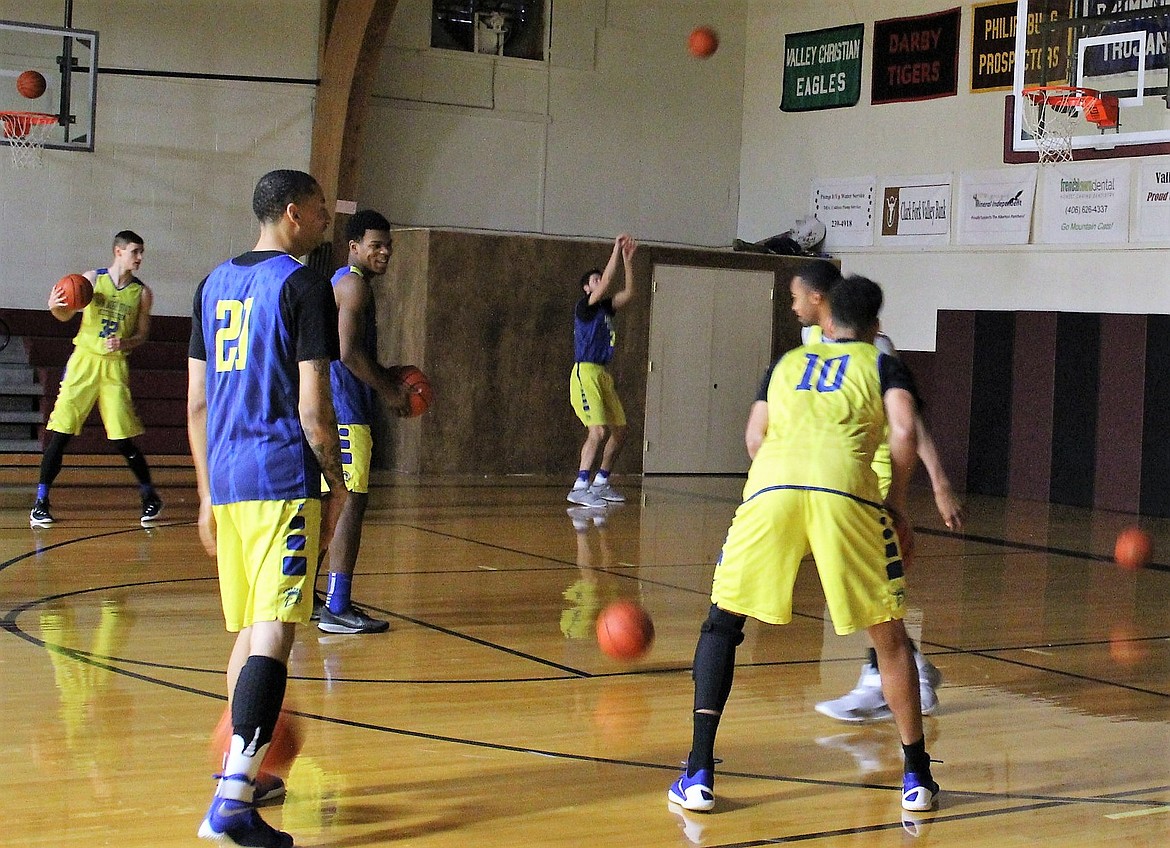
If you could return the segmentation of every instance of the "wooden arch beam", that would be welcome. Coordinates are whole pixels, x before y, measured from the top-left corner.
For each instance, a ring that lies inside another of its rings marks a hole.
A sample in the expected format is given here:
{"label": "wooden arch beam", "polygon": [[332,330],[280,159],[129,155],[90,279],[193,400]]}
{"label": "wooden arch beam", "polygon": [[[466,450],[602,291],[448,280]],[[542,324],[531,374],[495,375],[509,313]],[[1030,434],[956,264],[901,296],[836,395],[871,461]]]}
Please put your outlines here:
{"label": "wooden arch beam", "polygon": [[[323,46],[319,64],[321,70],[313,123],[310,171],[322,186],[330,211],[334,208],[337,198],[354,198],[361,151],[362,134],[368,109],[370,91],[380,63],[383,44],[398,0],[327,0],[322,6]],[[332,239],[335,257],[338,252],[339,235],[335,228]]]}

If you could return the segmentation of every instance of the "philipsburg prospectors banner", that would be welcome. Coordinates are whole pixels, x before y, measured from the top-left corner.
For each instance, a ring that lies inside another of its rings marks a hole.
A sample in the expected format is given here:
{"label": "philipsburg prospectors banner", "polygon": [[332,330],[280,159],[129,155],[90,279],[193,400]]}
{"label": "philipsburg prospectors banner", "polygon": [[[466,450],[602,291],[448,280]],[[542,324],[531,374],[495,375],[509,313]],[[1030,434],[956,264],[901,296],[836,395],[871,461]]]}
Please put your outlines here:
{"label": "philipsburg prospectors banner", "polygon": [[787,112],[810,111],[853,106],[860,100],[862,53],[864,26],[860,23],[810,32],[789,34],[785,35],[783,89],[780,109]]}

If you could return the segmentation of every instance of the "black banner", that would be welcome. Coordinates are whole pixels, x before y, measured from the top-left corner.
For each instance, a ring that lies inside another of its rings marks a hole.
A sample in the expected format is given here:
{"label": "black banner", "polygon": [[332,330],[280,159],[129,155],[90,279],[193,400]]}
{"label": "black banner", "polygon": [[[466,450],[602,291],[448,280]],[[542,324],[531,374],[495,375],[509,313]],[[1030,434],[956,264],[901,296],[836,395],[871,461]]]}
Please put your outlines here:
{"label": "black banner", "polygon": [[1014,80],[1017,3],[1013,0],[1009,1],[975,5],[973,9],[972,34],[971,89],[975,92],[1012,89]]}
{"label": "black banner", "polygon": [[957,7],[940,13],[875,22],[874,49],[872,72],[871,99],[872,104],[921,100],[957,95],[959,32],[962,10]]}

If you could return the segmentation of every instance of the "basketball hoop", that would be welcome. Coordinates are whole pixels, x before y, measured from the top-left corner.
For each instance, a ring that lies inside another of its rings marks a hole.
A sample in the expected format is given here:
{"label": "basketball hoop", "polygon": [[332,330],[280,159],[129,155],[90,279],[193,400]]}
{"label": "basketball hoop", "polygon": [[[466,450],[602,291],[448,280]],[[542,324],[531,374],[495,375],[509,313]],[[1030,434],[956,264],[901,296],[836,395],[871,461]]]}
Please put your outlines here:
{"label": "basketball hoop", "polygon": [[47,113],[12,111],[0,111],[0,123],[4,140],[8,142],[12,152],[13,166],[18,169],[32,168],[41,166],[41,155],[48,132],[49,127],[58,123],[58,117]]}
{"label": "basketball hoop", "polygon": [[1119,127],[1119,102],[1117,98],[1092,89],[1069,86],[1041,86],[1023,90],[1023,121],[1026,129],[1036,143],[1041,164],[1072,161],[1072,131],[1083,115],[1085,120],[1096,124],[1102,130]]}

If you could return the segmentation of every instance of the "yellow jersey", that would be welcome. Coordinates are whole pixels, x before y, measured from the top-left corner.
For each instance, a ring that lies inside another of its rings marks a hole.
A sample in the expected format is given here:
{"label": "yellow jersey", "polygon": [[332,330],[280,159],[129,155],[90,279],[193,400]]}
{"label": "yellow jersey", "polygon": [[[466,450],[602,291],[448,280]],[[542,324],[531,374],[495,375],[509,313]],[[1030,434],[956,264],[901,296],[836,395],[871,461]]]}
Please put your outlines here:
{"label": "yellow jersey", "polygon": [[125,351],[107,351],[106,338],[125,338],[134,334],[137,326],[140,299],[145,286],[136,276],[122,289],[118,289],[108,269],[99,269],[95,275],[93,300],[83,309],[80,328],[72,343],[77,347],[96,354],[123,357],[127,356]]}

